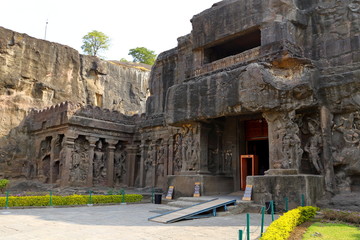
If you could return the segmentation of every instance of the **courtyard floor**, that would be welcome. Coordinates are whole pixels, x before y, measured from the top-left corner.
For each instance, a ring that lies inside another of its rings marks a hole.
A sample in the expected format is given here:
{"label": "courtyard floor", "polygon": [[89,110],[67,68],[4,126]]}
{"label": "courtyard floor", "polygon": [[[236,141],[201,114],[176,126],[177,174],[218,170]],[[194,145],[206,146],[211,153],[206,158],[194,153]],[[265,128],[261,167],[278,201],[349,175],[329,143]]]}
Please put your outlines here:
{"label": "courtyard floor", "polygon": [[[205,239],[214,239],[221,240],[238,239],[238,233],[240,229],[245,230],[246,222],[246,214],[219,216],[207,218],[181,221],[169,224],[165,224],[148,221],[148,218],[158,215],[162,212],[166,211],[166,205],[146,203],[147,204],[135,204],[103,206],[55,208],[7,209],[0,209],[0,239],[13,240],[63,239],[92,239],[151,240],[172,239],[179,240],[194,239],[198,240]],[[250,214],[251,231],[251,239],[256,239],[260,233],[260,214]],[[265,225],[269,225],[271,220],[271,216],[265,214]]]}

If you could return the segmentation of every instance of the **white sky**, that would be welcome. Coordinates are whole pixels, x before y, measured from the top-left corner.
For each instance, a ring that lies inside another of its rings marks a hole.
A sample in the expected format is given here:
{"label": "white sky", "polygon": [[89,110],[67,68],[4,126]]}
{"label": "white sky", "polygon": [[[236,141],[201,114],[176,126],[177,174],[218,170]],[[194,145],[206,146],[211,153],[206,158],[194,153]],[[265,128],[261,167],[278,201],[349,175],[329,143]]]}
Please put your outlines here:
{"label": "white sky", "polygon": [[132,57],[128,56],[129,48],[144,47],[159,53],[177,46],[177,38],[191,32],[192,27],[190,21],[193,15],[197,14],[211,7],[213,3],[219,2],[220,0],[120,0],[17,0],[1,0],[0,26],[41,39],[45,37],[45,27],[47,18],[48,20],[46,40],[60,43],[76,49],[81,53],[82,37],[93,30],[101,31],[111,38],[111,45],[109,50],[101,54],[107,60],[120,60],[122,57],[132,61]]}

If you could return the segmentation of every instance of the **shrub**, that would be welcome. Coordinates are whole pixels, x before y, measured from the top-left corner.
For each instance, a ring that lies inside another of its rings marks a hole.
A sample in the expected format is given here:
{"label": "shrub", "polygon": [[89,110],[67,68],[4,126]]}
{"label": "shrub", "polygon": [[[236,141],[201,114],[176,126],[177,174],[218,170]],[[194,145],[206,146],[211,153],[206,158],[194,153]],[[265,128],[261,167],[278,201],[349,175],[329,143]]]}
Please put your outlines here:
{"label": "shrub", "polygon": [[318,208],[310,206],[300,207],[289,211],[285,213],[276,220],[272,222],[260,239],[263,240],[284,240],[288,238],[295,227],[308,220],[315,216],[316,212]]}
{"label": "shrub", "polygon": [[5,179],[0,179],[0,192],[3,192],[7,186],[9,182],[9,180]]}
{"label": "shrub", "polygon": [[[50,195],[44,196],[9,196],[9,207],[26,206],[50,206]],[[89,195],[71,195],[69,196],[52,196],[52,204],[56,206],[57,205],[83,205],[88,204],[90,199]],[[93,195],[91,203],[95,204],[118,203],[122,203],[122,195]],[[138,194],[127,194],[124,199],[126,203],[134,202],[138,202],[142,200],[143,196]],[[6,197],[0,197],[0,207],[4,207],[6,202]]]}
{"label": "shrub", "polygon": [[360,224],[360,212],[350,211],[334,209],[324,209],[320,212],[322,212],[324,218],[327,219],[332,220],[339,221],[356,224]]}

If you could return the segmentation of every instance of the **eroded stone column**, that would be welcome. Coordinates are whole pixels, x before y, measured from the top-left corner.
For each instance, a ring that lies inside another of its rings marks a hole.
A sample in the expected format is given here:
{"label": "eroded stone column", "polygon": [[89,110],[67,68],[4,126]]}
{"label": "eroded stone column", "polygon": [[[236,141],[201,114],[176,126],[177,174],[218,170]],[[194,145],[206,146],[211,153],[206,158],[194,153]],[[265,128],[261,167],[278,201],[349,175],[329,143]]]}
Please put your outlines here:
{"label": "eroded stone column", "polygon": [[165,168],[166,170],[166,176],[169,175],[173,175],[174,173],[174,169],[173,171],[174,165],[174,138],[172,134],[168,141],[168,146],[166,166]]}
{"label": "eroded stone column", "polygon": [[118,140],[108,140],[107,138],[106,142],[108,143],[107,151],[108,149],[107,156],[107,186],[112,187],[113,187],[114,183],[114,157],[115,145],[117,144]]}
{"label": "eroded stone column", "polygon": [[53,175],[54,169],[53,171],[54,167],[54,159],[55,159],[54,155],[54,151],[56,142],[58,139],[57,140],[57,135],[53,135],[52,137],[51,144],[50,161],[50,168],[49,183],[55,183],[55,180]]}
{"label": "eroded stone column", "polygon": [[140,167],[139,171],[140,175],[140,184],[139,182],[140,187],[144,187],[145,185],[145,175],[146,173],[144,168],[145,166],[146,150],[145,141],[142,140],[141,143],[140,148],[141,154],[140,163]]}
{"label": "eroded stone column", "polygon": [[199,149],[196,149],[196,151],[200,151],[199,166],[200,166],[199,169],[198,174],[210,174],[208,167],[208,134],[210,129],[206,127],[202,124],[199,124],[199,131],[200,135],[199,140],[200,144],[199,145]]}
{"label": "eroded stone column", "polygon": [[61,174],[61,185],[62,187],[69,186],[71,166],[72,166],[72,155],[74,148],[74,142],[76,138],[77,137],[71,134],[67,134],[69,135],[65,135],[64,143],[65,153],[64,163],[63,164]]}
{"label": "eroded stone column", "polygon": [[269,163],[270,169],[264,173],[267,175],[280,175],[297,174],[299,170],[301,161],[302,154],[301,143],[299,136],[299,129],[298,125],[294,122],[295,112],[291,111],[292,112],[271,112],[263,113],[264,118],[268,121],[269,143]]}
{"label": "eroded stone column", "polygon": [[134,186],[135,180],[135,171],[136,157],[138,149],[138,146],[134,145],[131,145],[126,147],[127,155],[127,160],[126,158],[127,166],[127,177],[126,184],[131,187]]}

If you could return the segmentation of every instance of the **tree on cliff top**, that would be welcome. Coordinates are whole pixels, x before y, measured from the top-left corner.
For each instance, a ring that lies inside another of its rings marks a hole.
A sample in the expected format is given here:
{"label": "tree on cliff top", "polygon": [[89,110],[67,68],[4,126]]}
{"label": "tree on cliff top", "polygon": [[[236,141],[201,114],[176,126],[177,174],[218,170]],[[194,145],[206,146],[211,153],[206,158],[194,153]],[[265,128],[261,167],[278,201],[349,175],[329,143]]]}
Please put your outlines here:
{"label": "tree on cliff top", "polygon": [[138,48],[130,49],[128,55],[131,55],[133,58],[133,62],[137,62],[146,64],[151,65],[152,65],[155,63],[156,57],[157,56],[154,51],[148,49],[144,47],[136,47]]}
{"label": "tree on cliff top", "polygon": [[110,40],[108,36],[101,32],[94,30],[83,37],[83,44],[81,47],[84,53],[90,55],[94,56],[98,56],[98,52],[101,51],[106,50],[109,48],[110,44],[109,45]]}

